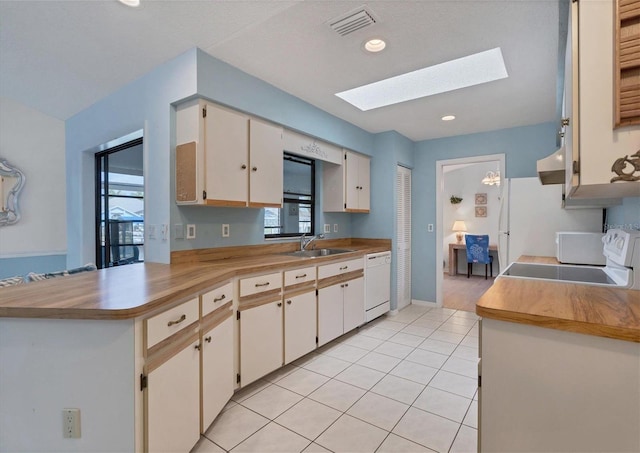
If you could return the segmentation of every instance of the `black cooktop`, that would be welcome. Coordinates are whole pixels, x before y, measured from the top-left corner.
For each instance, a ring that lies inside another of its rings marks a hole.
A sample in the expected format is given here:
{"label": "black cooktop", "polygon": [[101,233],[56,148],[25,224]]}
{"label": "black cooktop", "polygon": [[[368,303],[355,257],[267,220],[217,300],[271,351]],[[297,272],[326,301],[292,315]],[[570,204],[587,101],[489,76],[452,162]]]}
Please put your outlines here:
{"label": "black cooktop", "polygon": [[615,283],[600,267],[574,266],[546,265],[527,263],[512,263],[503,273],[504,276],[518,277],[536,279],[542,279],[573,282],[597,284],[606,284],[615,285]]}

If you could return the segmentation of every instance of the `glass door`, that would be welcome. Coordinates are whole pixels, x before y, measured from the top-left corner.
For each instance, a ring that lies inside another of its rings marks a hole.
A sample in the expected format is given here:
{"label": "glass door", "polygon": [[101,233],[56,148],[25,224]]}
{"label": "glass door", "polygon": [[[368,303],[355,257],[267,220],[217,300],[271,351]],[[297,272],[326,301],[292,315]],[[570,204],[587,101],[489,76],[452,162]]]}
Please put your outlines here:
{"label": "glass door", "polygon": [[129,264],[144,261],[144,186],[142,137],[96,154],[96,263],[98,268],[102,268]]}

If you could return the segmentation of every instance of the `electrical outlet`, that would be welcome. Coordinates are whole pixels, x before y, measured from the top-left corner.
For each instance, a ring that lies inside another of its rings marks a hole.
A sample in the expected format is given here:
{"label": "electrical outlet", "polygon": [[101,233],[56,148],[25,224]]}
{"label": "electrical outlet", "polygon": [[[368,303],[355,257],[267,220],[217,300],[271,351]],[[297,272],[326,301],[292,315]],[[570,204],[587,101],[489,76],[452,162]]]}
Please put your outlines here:
{"label": "electrical outlet", "polygon": [[230,235],[230,228],[229,224],[222,224],[222,237],[229,237]]}
{"label": "electrical outlet", "polygon": [[428,224],[428,232],[433,232],[434,228],[434,225],[432,224]]}
{"label": "electrical outlet", "polygon": [[326,233],[330,233],[331,231],[331,225],[329,224],[324,224],[324,231],[322,232]]}
{"label": "electrical outlet", "polygon": [[160,226],[161,230],[161,237],[162,241],[166,241],[168,240],[169,230],[169,225],[167,224],[163,224]]}
{"label": "electrical outlet", "polygon": [[178,239],[184,239],[184,225],[182,224],[175,224],[174,226],[174,230],[175,238]]}
{"label": "electrical outlet", "polygon": [[62,410],[63,414],[63,438],[81,438],[80,419],[80,409],[76,408],[66,408]]}
{"label": "electrical outlet", "polygon": [[188,224],[187,227],[187,231],[186,238],[189,239],[195,239],[196,237],[196,225],[194,224]]}
{"label": "electrical outlet", "polygon": [[333,229],[334,233],[337,233],[338,231],[338,224],[333,224]]}
{"label": "electrical outlet", "polygon": [[156,239],[156,226],[154,225],[149,225],[147,226],[148,234],[148,238],[151,239]]}

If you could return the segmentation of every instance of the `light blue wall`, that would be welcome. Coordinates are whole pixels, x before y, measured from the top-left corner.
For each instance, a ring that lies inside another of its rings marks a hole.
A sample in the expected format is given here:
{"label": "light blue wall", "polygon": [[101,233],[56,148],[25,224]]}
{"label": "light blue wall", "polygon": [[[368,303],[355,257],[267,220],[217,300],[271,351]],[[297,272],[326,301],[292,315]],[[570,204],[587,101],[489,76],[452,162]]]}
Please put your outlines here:
{"label": "light blue wall", "polygon": [[[196,93],[196,50],[192,49],[157,68],[66,121],[67,223],[68,267],[76,267],[88,262],[95,262],[94,237],[94,155],[97,146],[144,128],[145,208],[145,225],[170,224],[170,189],[171,173],[170,164],[172,111],[171,103]],[[169,263],[170,244],[159,236],[153,240],[145,237],[145,258],[150,261]]]}
{"label": "light blue wall", "polygon": [[619,228],[640,230],[640,197],[636,197],[623,198],[623,205],[612,207],[607,209],[607,223],[610,228]]}
{"label": "light blue wall", "polygon": [[[506,159],[506,178],[536,176],[536,161],[556,151],[556,127],[554,122],[535,125],[425,141],[416,143],[412,179],[412,296],[416,300],[436,302],[436,273],[441,269],[436,264],[436,232],[427,232],[427,223],[436,224],[436,162],[440,160],[505,153]],[[437,229],[442,225],[435,225]]]}
{"label": "light blue wall", "polygon": [[30,272],[43,273],[52,272],[67,269],[66,260],[68,259],[66,254],[58,255],[45,255],[29,257],[20,257],[0,259],[0,279],[16,276],[24,276]]}

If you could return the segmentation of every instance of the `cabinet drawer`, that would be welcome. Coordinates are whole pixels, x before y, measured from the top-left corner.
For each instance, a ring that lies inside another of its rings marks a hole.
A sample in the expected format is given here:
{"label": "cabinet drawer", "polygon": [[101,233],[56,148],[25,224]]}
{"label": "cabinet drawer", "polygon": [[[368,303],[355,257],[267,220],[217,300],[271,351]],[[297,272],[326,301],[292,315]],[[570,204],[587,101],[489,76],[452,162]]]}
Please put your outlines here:
{"label": "cabinet drawer", "polygon": [[282,288],[282,275],[280,271],[275,273],[267,274],[255,277],[244,278],[240,280],[240,297],[246,296],[263,292],[277,290]]}
{"label": "cabinet drawer", "polygon": [[321,279],[354,271],[364,268],[363,262],[363,258],[356,259],[323,265],[318,267],[318,279]]}
{"label": "cabinet drawer", "polygon": [[199,299],[195,298],[178,306],[157,315],[146,320],[147,344],[147,348],[150,348],[161,341],[176,333],[185,327],[199,320]]}
{"label": "cabinet drawer", "polygon": [[225,304],[233,300],[233,287],[231,282],[230,282],[201,295],[202,309],[202,315],[203,317]]}
{"label": "cabinet drawer", "polygon": [[286,287],[316,280],[316,270],[315,266],[305,268],[287,271],[284,272],[284,286]]}

